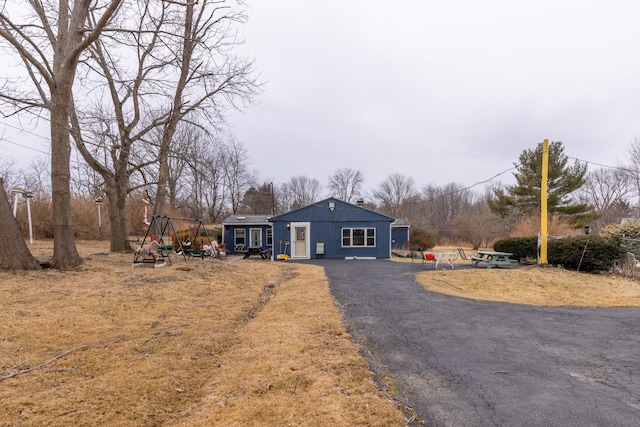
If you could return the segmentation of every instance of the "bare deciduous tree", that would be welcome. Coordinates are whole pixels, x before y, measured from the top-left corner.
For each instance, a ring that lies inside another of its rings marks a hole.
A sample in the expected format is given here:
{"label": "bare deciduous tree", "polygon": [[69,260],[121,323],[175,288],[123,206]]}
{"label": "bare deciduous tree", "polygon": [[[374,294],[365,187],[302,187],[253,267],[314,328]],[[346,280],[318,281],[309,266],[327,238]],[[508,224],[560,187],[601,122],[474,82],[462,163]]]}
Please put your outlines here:
{"label": "bare deciduous tree", "polygon": [[[80,56],[87,47],[96,41],[104,28],[118,9],[121,0],[92,1],[86,0],[61,0],[57,3],[33,0],[2,8],[0,15],[0,38],[21,58],[31,83],[32,91],[14,87],[14,91],[4,90],[0,93],[0,99],[14,108],[14,114],[25,108],[45,109],[49,112],[51,125],[51,169],[53,206],[54,252],[51,264],[54,268],[69,269],[79,265],[83,262],[77,251],[71,214],[70,169],[69,165],[71,152],[69,118],[72,111],[72,97],[74,81]],[[92,10],[100,17],[89,22],[88,17]],[[24,8],[28,4],[32,14],[25,17]]]}
{"label": "bare deciduous tree", "polygon": [[329,177],[329,187],[332,196],[349,203],[353,203],[357,197],[361,195],[364,181],[364,174],[359,170],[355,170],[348,168],[336,170],[333,175]]}
{"label": "bare deciduous tree", "polygon": [[485,246],[494,239],[505,234],[508,229],[507,223],[499,215],[492,213],[484,200],[481,200],[468,205],[452,219],[449,226],[452,230],[451,236],[464,241],[471,243],[472,247],[477,250],[480,246]]}
{"label": "bare deciduous tree", "polygon": [[425,185],[422,189],[422,202],[423,207],[422,211],[424,219],[429,222],[429,227],[434,230],[439,237],[452,237],[453,233],[451,221],[460,214],[474,202],[474,195],[472,191],[457,183],[450,183],[440,187],[433,185]]}
{"label": "bare deciduous tree", "polygon": [[295,209],[311,204],[319,199],[321,192],[321,184],[317,179],[304,176],[295,176],[290,178],[290,181],[281,189],[288,194],[289,204],[287,209],[285,206],[285,210]]}
{"label": "bare deciduous tree", "polygon": [[[165,206],[168,200],[170,210],[175,208],[179,169],[185,165],[180,159],[202,159],[205,153],[195,153],[178,134],[181,121],[211,133],[217,132],[226,111],[250,100],[260,90],[253,77],[253,64],[232,54],[237,42],[233,25],[244,22],[245,16],[231,7],[232,2],[207,0],[196,2],[158,2],[147,0],[128,4],[126,16],[120,17],[117,28],[107,33],[91,46],[90,55],[83,64],[87,67],[82,81],[98,95],[89,108],[76,108],[73,134],[78,148],[87,162],[103,177],[110,207],[111,237],[111,251],[128,250],[125,214],[126,195],[142,186],[155,185],[154,215],[165,214]],[[130,181],[135,175],[141,176],[137,182]],[[193,204],[200,206],[197,194]],[[201,168],[195,169],[190,169],[200,174]],[[200,194],[204,188],[197,188]]]}
{"label": "bare deciduous tree", "polygon": [[238,43],[233,25],[246,22],[246,16],[241,12],[233,9],[230,2],[215,0],[201,0],[197,2],[186,2],[183,15],[176,21],[175,32],[183,28],[182,39],[176,44],[181,47],[167,65],[175,64],[177,78],[170,108],[166,113],[159,153],[159,165],[158,188],[154,213],[161,213],[164,207],[168,172],[168,157],[178,123],[188,117],[199,114],[214,124],[221,122],[225,109],[237,107],[237,102],[247,103],[260,91],[253,75],[254,71],[252,62],[241,59],[231,53],[231,49]]}
{"label": "bare deciduous tree", "polygon": [[631,195],[634,191],[632,181],[628,179],[629,175],[628,171],[617,169],[597,169],[587,174],[585,185],[581,188],[579,193],[581,202],[593,206],[598,218],[590,223],[595,234],[604,226],[611,223],[619,223],[623,217],[632,216],[632,208],[628,200]]}
{"label": "bare deciduous tree", "polygon": [[625,177],[631,187],[632,195],[630,195],[634,203],[636,217],[640,217],[640,137],[636,137],[627,149],[626,152],[626,161],[620,165],[621,169],[625,171]]}
{"label": "bare deciduous tree", "polygon": [[5,192],[9,192],[11,188],[20,187],[20,172],[17,167],[15,161],[7,159],[0,159],[0,176],[3,180],[3,184]]}
{"label": "bare deciduous tree", "polygon": [[223,168],[224,180],[230,205],[231,213],[236,214],[245,193],[248,189],[255,185],[257,178],[257,174],[249,169],[250,163],[249,154],[244,145],[237,141],[232,135],[222,148],[222,157],[221,161]]}
{"label": "bare deciduous tree", "polygon": [[398,173],[391,175],[376,188],[372,192],[373,198],[377,201],[381,211],[386,214],[395,217],[403,215],[402,207],[407,201],[415,196],[414,179]]}

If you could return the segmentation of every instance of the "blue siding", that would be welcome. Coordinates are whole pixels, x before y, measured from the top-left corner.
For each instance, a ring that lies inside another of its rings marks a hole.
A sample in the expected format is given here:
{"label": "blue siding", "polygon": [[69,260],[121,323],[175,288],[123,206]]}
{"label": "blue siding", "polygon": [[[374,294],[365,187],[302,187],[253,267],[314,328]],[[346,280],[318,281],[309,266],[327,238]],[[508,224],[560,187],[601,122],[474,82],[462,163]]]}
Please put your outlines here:
{"label": "blue siding", "polygon": [[222,237],[222,241],[227,245],[227,253],[230,254],[239,253],[235,249],[235,229],[245,229],[245,248],[248,248],[250,244],[250,229],[261,229],[261,241],[262,243],[261,248],[264,250],[273,249],[273,246],[267,244],[267,229],[271,229],[271,225],[235,225],[232,224],[224,226],[224,234]]}
{"label": "blue siding", "polygon": [[[290,246],[286,247],[283,243],[291,239],[290,231],[286,225],[293,222],[309,222],[310,257],[315,258],[315,249],[318,242],[324,243],[324,258],[367,257],[390,258],[391,242],[391,230],[390,225],[395,219],[336,199],[330,198],[284,214],[274,217],[270,220],[273,224],[274,230],[274,255],[284,253],[287,247],[287,253],[291,255]],[[376,242],[375,247],[342,247],[342,228],[375,228],[375,234]],[[332,212],[329,208],[329,202],[333,202],[336,206]]]}
{"label": "blue siding", "polygon": [[405,249],[408,244],[409,238],[409,227],[392,227],[391,231],[392,235],[392,249]]}

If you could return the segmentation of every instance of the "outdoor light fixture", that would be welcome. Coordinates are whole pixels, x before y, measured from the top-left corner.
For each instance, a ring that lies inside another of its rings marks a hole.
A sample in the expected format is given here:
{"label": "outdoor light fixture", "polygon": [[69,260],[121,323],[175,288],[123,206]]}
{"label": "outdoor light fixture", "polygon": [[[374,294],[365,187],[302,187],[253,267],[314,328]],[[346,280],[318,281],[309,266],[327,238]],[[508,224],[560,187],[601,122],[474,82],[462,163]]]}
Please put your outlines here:
{"label": "outdoor light fixture", "polygon": [[290,229],[291,226],[290,223],[287,223],[286,226],[287,229]]}
{"label": "outdoor light fixture", "polygon": [[328,204],[329,205],[329,209],[332,213],[335,209],[335,203],[334,201],[330,201]]}

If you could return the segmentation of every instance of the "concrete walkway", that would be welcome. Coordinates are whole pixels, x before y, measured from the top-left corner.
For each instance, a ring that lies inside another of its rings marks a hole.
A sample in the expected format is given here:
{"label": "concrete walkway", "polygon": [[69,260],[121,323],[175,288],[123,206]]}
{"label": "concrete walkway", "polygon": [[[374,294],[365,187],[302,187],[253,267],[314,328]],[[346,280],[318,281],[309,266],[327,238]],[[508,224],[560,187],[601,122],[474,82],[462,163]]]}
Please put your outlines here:
{"label": "concrete walkway", "polygon": [[333,295],[343,307],[343,314],[352,334],[360,343],[374,370],[392,376],[424,424],[439,426],[640,426],[640,309],[545,308],[501,303],[480,302],[427,292],[414,281],[414,274],[425,269],[421,264],[398,263],[387,260],[366,261],[315,260],[308,263],[324,266]]}

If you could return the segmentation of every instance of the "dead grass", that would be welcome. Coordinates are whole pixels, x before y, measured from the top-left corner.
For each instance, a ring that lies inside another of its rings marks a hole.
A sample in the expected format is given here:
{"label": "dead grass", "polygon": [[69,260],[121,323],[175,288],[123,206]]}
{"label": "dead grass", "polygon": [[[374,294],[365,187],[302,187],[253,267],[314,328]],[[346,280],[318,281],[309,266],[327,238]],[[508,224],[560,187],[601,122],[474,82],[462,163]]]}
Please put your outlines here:
{"label": "dead grass", "polygon": [[[0,370],[0,426],[80,425],[157,426],[161,425],[194,426],[223,425],[227,426],[304,425],[395,426],[407,424],[404,416],[375,384],[364,360],[342,322],[321,267],[259,260],[194,260],[186,262],[177,257],[173,266],[163,268],[131,267],[132,255],[108,254],[108,243],[79,242],[78,247],[87,264],[71,272],[45,271],[20,274],[0,273],[2,362]],[[514,270],[427,270],[416,277],[429,290],[468,298],[550,306],[640,307],[640,286],[636,282],[614,276],[577,273],[559,269],[530,267]],[[30,246],[34,256],[52,255],[52,242],[44,241]],[[266,286],[272,280],[276,287]]]}
{"label": "dead grass", "polygon": [[[79,252],[88,259],[85,265],[72,272],[45,271],[20,274],[0,273],[2,364],[0,370],[0,425],[32,426],[47,425],[125,425],[146,426],[171,425],[404,425],[405,417],[376,387],[364,360],[343,326],[321,267],[256,261],[176,260],[173,266],[163,268],[131,267],[132,255],[108,254],[108,243],[78,242]],[[51,242],[37,242],[30,248],[35,256],[52,254]],[[275,289],[265,285],[272,280],[276,283]]]}
{"label": "dead grass", "polygon": [[[544,306],[620,307],[640,307],[640,282],[612,274],[595,274],[570,271],[561,268],[532,266],[515,269],[490,269],[480,268],[468,270],[451,270],[446,267],[433,272],[433,265],[427,265],[424,272],[418,274],[415,279],[430,291],[472,299]],[[462,264],[470,262],[458,259],[457,263]],[[436,248],[436,250],[450,250],[453,248]]]}

